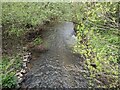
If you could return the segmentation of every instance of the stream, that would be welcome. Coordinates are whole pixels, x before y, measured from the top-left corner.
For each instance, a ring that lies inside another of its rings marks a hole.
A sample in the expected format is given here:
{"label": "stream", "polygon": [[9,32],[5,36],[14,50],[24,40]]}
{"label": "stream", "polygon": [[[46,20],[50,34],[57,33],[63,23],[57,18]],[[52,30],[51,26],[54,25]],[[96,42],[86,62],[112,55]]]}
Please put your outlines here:
{"label": "stream", "polygon": [[45,45],[47,45],[48,51],[47,51],[43,53],[39,53],[39,57],[37,60],[31,61],[33,67],[30,70],[27,74],[24,84],[27,88],[35,88],[39,90],[39,88],[87,88],[88,86],[88,81],[84,78],[82,72],[80,71],[84,69],[83,68],[82,60],[79,56],[72,53],[72,46],[76,44],[76,39],[74,30],[74,26],[72,22],[66,22],[58,24],[54,27],[50,28],[48,31],[44,32],[44,37]]}

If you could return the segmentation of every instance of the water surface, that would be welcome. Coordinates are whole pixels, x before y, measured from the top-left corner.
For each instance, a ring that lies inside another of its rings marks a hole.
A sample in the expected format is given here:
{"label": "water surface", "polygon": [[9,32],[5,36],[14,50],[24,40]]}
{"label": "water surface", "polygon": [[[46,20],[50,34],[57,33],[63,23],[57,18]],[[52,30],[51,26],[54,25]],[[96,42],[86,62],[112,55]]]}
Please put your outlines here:
{"label": "water surface", "polygon": [[83,69],[80,63],[81,62],[81,58],[77,56],[75,56],[72,52],[72,48],[76,43],[76,39],[74,36],[75,32],[74,31],[74,26],[72,22],[65,22],[57,25],[44,32],[44,39],[46,46],[47,44],[48,49],[49,50],[43,53],[39,53],[39,58],[36,60],[31,62],[33,66],[27,75],[26,79],[24,83],[28,88],[39,88],[43,87],[54,88],[75,88],[86,88],[87,86],[87,81],[83,76],[81,72],[82,68]]}

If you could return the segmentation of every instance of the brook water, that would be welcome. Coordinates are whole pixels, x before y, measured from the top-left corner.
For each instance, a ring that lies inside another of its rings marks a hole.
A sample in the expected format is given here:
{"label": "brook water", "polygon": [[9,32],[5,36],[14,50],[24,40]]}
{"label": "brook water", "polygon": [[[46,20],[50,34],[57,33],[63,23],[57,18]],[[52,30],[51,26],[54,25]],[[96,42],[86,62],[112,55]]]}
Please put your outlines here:
{"label": "brook water", "polygon": [[88,86],[87,81],[83,76],[81,72],[82,68],[83,70],[82,62],[81,58],[72,53],[72,46],[76,44],[76,38],[74,35],[75,33],[73,27],[74,29],[74,26],[72,22],[64,22],[66,23],[61,23],[56,26],[49,29],[48,31],[44,32],[44,37],[45,45],[47,45],[48,49],[48,51],[39,54],[39,58],[37,60],[33,61],[32,62],[33,67],[31,69],[28,73],[26,77],[26,79],[24,83],[28,88],[38,88],[38,89],[42,87],[53,88],[85,88]]}

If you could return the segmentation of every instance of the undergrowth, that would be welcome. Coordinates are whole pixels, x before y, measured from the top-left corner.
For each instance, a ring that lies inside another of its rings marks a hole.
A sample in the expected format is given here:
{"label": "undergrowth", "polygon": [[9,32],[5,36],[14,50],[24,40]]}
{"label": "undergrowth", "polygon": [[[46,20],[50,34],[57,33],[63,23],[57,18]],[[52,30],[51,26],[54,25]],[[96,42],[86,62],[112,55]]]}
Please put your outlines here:
{"label": "undergrowth", "polygon": [[[119,59],[119,51],[118,53],[120,43],[118,39],[120,38],[119,33],[119,31],[117,25],[118,22],[117,13],[118,12],[117,7],[118,3],[101,3],[103,4],[98,3],[94,3],[93,6],[94,7],[89,7],[90,3],[86,3],[89,5],[85,5],[84,3],[83,7],[84,7],[88,6],[89,10],[85,9],[83,13],[85,16],[89,16],[89,18],[85,18],[85,17],[81,15],[77,15],[77,18],[82,17],[86,19],[82,20],[84,19],[81,19],[76,27],[78,41],[78,45],[74,46],[75,52],[82,54],[81,55],[84,59],[84,67],[89,73],[86,77],[88,78],[90,87],[105,88],[116,88],[120,86],[119,83],[119,63],[117,62],[120,62]],[[109,13],[109,17],[107,16]],[[111,8],[112,6],[112,10]]]}
{"label": "undergrowth", "polygon": [[5,55],[5,56],[2,57],[2,62],[0,63],[1,71],[2,73],[0,75],[2,84],[2,88],[17,88],[17,77],[15,75],[17,70],[19,70],[21,66],[21,57],[18,55],[11,57],[9,57]]}

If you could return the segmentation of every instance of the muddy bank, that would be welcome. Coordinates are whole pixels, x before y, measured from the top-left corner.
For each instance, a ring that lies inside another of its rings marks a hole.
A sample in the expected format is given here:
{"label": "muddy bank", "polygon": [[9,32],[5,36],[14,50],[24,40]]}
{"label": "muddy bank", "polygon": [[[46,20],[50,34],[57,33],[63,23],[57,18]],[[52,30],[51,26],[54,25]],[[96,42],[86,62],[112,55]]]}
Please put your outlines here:
{"label": "muddy bank", "polygon": [[43,87],[52,88],[86,88],[88,87],[88,83],[86,79],[83,76],[81,72],[83,69],[82,62],[81,58],[77,56],[72,53],[72,46],[76,44],[76,40],[75,33],[73,29],[74,27],[73,23],[69,22],[63,22],[65,23],[61,23],[54,27],[51,27],[49,30],[45,31],[43,36],[44,38],[45,43],[44,44],[48,49],[46,52],[42,53],[36,53],[40,56],[39,57],[37,60],[33,61],[31,61],[32,67],[29,72],[28,72],[24,83],[22,84],[27,88],[39,88]]}

